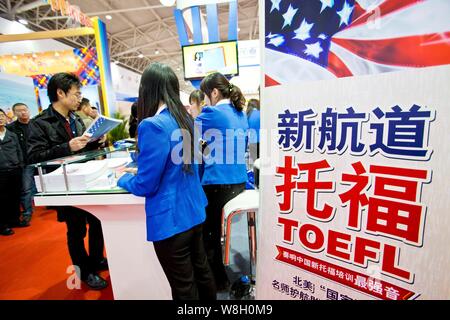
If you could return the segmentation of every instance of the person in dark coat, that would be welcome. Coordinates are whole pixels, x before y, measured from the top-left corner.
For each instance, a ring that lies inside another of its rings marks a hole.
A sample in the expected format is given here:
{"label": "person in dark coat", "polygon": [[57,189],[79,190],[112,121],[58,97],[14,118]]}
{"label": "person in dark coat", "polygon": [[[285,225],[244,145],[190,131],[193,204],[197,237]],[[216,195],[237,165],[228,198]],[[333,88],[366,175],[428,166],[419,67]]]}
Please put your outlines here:
{"label": "person in dark coat", "polygon": [[[79,80],[75,75],[66,73],[57,73],[48,82],[48,95],[51,105],[31,121],[28,143],[28,158],[30,163],[42,162],[98,148],[100,146],[99,142],[89,142],[89,138],[83,135],[86,128],[81,118],[75,114],[82,98],[80,89],[81,85]],[[104,289],[108,283],[96,273],[100,270],[107,267],[106,260],[103,256],[104,242],[100,221],[90,213],[75,207],[65,206],[56,208],[58,215],[58,221],[64,221],[67,226],[67,240],[69,252],[74,266],[78,267],[77,273],[81,280],[93,289]],[[87,230],[85,223],[89,223],[89,255],[85,249],[84,240]]]}
{"label": "person in dark coat", "polygon": [[10,228],[20,226],[20,200],[22,184],[22,174],[23,160],[22,153],[18,138],[16,134],[6,128],[7,114],[0,108],[0,201],[1,205],[0,220],[0,235],[11,235],[15,232]]}
{"label": "person in dark coat", "polygon": [[15,103],[12,108],[17,120],[7,125],[7,128],[16,134],[19,140],[22,152],[24,165],[22,177],[22,186],[21,203],[23,210],[21,223],[25,225],[30,223],[33,212],[33,197],[37,192],[34,180],[35,170],[34,166],[28,166],[27,148],[27,144],[29,132],[30,115],[30,111],[27,105],[23,103]]}

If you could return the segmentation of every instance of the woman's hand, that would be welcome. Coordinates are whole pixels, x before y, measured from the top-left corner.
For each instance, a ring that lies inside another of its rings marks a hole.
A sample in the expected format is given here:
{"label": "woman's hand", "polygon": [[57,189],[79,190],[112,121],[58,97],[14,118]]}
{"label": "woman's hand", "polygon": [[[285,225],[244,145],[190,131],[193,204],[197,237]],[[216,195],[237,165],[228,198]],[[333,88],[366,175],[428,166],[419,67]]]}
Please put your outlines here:
{"label": "woman's hand", "polygon": [[122,171],[126,172],[131,173],[135,175],[137,174],[137,168],[126,168]]}

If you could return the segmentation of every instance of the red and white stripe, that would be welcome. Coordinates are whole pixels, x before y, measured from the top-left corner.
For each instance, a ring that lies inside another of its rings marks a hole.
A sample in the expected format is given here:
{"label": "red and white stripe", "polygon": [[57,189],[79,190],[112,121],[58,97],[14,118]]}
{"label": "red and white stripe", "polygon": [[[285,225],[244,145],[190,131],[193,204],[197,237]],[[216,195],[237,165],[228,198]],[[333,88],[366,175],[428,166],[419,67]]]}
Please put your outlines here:
{"label": "red and white stripe", "polygon": [[355,3],[352,22],[349,27],[334,35],[331,42],[327,68],[325,69],[311,62],[271,50],[266,48],[266,61],[271,61],[266,66],[266,86],[276,85],[281,83],[307,81],[357,75],[373,74],[401,70],[407,68],[416,68],[450,64],[450,0],[394,0],[376,1],[377,7],[373,5],[374,1],[360,0]]}

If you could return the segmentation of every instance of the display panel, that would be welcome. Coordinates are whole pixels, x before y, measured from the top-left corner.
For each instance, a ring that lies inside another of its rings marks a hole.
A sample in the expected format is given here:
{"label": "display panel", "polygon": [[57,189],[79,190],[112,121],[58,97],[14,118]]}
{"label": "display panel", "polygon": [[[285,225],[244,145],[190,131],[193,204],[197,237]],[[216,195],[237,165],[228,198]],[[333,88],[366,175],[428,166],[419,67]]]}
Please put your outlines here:
{"label": "display panel", "polygon": [[214,72],[219,72],[225,75],[239,75],[237,43],[236,41],[225,41],[227,42],[222,42],[184,46],[182,48],[183,55],[184,75],[185,79],[188,80],[202,79],[208,74]]}

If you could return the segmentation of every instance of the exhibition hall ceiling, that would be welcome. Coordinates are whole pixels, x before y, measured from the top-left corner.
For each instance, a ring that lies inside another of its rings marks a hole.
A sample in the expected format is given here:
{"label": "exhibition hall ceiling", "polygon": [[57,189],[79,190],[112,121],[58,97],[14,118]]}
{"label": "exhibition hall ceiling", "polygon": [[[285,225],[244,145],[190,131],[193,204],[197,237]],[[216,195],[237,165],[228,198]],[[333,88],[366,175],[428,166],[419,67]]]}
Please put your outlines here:
{"label": "exhibition hall ceiling", "polygon": [[[178,75],[182,89],[190,89],[190,84],[183,81],[183,67],[179,40],[173,12],[174,7],[164,7],[159,0],[69,0],[70,5],[78,6],[81,12],[90,17],[98,16],[106,24],[109,42],[111,61],[134,71],[142,72],[149,63],[155,61],[166,63],[170,65]],[[0,16],[12,20],[23,19],[28,22],[27,27],[36,31],[47,30],[56,30],[79,26],[71,19],[51,10],[51,6],[42,0],[0,0]],[[259,38],[258,17],[258,0],[238,0],[238,34],[239,40],[250,40]],[[229,7],[226,3],[218,5],[219,27],[221,40],[227,40]],[[84,47],[94,45],[94,40],[92,36],[65,39],[64,42],[75,47]],[[202,20],[206,20],[206,10],[201,8]],[[188,34],[191,39],[192,35],[188,27]]]}

